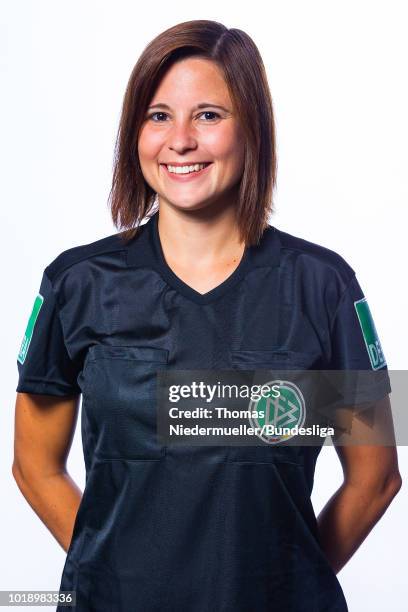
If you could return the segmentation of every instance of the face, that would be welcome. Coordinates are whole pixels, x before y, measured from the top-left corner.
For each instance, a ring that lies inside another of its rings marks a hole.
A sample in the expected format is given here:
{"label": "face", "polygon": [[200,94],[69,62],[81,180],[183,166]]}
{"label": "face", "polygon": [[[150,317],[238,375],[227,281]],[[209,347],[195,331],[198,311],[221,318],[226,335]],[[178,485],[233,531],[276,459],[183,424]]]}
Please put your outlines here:
{"label": "face", "polygon": [[228,201],[237,202],[231,197],[242,175],[244,163],[244,137],[225,82],[218,66],[210,60],[198,58],[186,58],[175,63],[166,73],[150,102],[139,137],[138,152],[142,171],[146,181],[159,196],[159,201],[184,209],[198,209]]}

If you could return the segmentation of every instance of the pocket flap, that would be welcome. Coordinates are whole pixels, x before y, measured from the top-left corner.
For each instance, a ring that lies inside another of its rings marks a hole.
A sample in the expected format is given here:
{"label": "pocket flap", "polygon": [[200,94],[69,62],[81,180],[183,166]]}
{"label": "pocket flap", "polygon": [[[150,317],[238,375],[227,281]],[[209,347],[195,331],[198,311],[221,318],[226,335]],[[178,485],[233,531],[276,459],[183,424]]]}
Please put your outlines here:
{"label": "pocket flap", "polygon": [[280,349],[243,349],[241,350],[231,350],[230,355],[233,366],[237,366],[245,370],[246,366],[249,370],[253,366],[261,367],[262,366],[267,369],[284,367],[285,369],[310,368],[319,358],[319,354]]}
{"label": "pocket flap", "polygon": [[88,353],[88,359],[91,361],[98,359],[114,359],[135,360],[149,362],[167,363],[169,351],[167,349],[154,347],[130,346],[118,346],[99,344],[95,344],[90,347]]}

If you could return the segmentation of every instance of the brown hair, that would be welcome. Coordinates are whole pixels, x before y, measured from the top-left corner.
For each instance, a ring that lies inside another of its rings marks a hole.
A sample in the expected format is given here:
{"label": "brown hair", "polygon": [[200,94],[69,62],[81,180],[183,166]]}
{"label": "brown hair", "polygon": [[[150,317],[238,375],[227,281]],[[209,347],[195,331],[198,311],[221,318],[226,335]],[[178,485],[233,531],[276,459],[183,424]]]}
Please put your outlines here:
{"label": "brown hair", "polygon": [[132,71],[126,89],[115,147],[112,186],[109,196],[112,219],[117,229],[123,229],[122,238],[126,241],[134,237],[141,220],[158,210],[154,206],[156,194],[143,178],[138,156],[138,138],[147,108],[165,72],[179,59],[197,55],[216,62],[222,72],[245,135],[244,171],[240,182],[236,214],[241,236],[247,246],[258,243],[268,222],[269,215],[273,209],[272,195],[276,182],[277,167],[275,125],[271,95],[263,62],[255,43],[244,31],[234,28],[229,29],[219,22],[208,20],[193,20],[178,24],[164,31],[151,41],[143,51]]}

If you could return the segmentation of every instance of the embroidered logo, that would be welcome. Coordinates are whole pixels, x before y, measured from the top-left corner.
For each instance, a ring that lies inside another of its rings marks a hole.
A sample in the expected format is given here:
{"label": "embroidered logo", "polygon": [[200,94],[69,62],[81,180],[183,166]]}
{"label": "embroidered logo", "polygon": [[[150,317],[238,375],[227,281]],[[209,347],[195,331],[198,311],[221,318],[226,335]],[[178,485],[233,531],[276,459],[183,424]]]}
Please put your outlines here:
{"label": "embroidered logo", "polygon": [[365,343],[369,357],[372,369],[375,370],[379,369],[385,366],[386,362],[372,316],[366,298],[363,298],[354,302],[354,306],[357,314]]}
{"label": "embroidered logo", "polygon": [[[301,428],[304,424],[306,416],[306,410],[305,401],[302,393],[298,387],[292,382],[284,380],[275,380],[263,384],[267,385],[271,388],[271,394],[258,400],[252,400],[250,403],[250,410],[258,412],[264,415],[264,417],[254,419],[250,416],[249,420],[252,427],[261,429],[265,426],[273,426],[275,433],[285,427],[285,433],[277,433],[273,434],[261,433],[257,434],[263,441],[269,444],[276,444],[293,437],[294,433],[286,433],[287,429]],[[279,386],[279,396],[275,395],[272,391],[275,386]]]}
{"label": "embroidered logo", "polygon": [[40,310],[44,300],[43,296],[40,294],[38,294],[35,299],[31,314],[30,315],[26,329],[20,348],[17,359],[22,365],[26,358],[27,353],[32,337],[36,321]]}

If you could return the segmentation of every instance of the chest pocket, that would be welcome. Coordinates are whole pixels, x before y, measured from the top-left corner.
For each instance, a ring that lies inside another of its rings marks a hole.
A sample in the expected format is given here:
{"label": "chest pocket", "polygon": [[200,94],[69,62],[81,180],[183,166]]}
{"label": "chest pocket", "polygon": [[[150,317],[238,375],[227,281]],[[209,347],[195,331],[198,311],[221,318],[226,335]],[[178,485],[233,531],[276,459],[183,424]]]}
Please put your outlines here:
{"label": "chest pocket", "polygon": [[156,433],[156,374],[158,370],[167,368],[168,350],[154,347],[118,346],[110,346],[99,344],[91,347],[87,356],[83,373],[84,379],[83,404],[83,443],[86,454],[109,459],[150,460],[160,459],[165,453],[165,447],[158,443]]}
{"label": "chest pocket", "polygon": [[[295,371],[312,369],[318,366],[320,355],[312,353],[280,349],[244,349],[230,351],[230,360],[232,369],[243,370],[270,370],[272,375],[252,384],[260,384],[285,377],[283,370],[290,370]],[[303,446],[266,442],[254,435],[253,445],[243,446],[230,446],[228,454],[230,462],[261,463],[283,463],[295,466],[303,466]]]}

